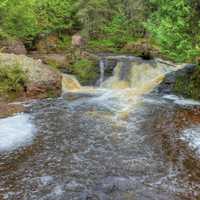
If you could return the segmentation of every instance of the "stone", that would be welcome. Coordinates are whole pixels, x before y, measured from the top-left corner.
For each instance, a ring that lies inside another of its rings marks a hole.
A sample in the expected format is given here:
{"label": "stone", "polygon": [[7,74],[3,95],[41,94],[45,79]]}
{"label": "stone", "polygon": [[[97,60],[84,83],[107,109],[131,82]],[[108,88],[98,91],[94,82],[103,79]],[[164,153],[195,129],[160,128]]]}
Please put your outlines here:
{"label": "stone", "polygon": [[72,38],[72,46],[75,47],[79,47],[79,48],[84,46],[85,42],[85,41],[81,35],[77,33],[78,34],[73,35]]}
{"label": "stone", "polygon": [[70,60],[68,60],[66,55],[62,53],[53,53],[45,54],[41,54],[37,52],[30,52],[29,56],[35,59],[39,59],[42,60],[43,63],[60,69],[65,69],[69,66]]}
{"label": "stone", "polygon": [[23,112],[24,112],[25,108],[22,104],[10,104],[3,102],[0,101],[0,118],[2,118],[6,117],[11,116],[16,113]]}
{"label": "stone", "polygon": [[11,40],[9,41],[1,41],[0,44],[0,48],[1,52],[6,53],[13,53],[17,55],[25,55],[27,54],[27,50],[26,50],[25,46],[22,41],[18,40]]}
{"label": "stone", "polygon": [[23,70],[27,77],[27,81],[26,86],[24,89],[24,96],[27,98],[42,98],[53,97],[61,95],[62,79],[62,77],[60,73],[56,70],[44,64],[39,60],[35,60],[24,55],[20,55],[10,54],[0,53],[0,62],[1,66],[10,67],[14,67],[17,65]]}
{"label": "stone", "polygon": [[174,87],[176,83],[177,78],[180,77],[184,77],[182,76],[186,77],[190,76],[195,70],[196,69],[196,65],[194,64],[184,64],[184,66],[180,69],[175,72],[174,72],[167,74],[163,81],[162,80],[161,84],[154,90],[161,94],[170,94],[174,92]]}

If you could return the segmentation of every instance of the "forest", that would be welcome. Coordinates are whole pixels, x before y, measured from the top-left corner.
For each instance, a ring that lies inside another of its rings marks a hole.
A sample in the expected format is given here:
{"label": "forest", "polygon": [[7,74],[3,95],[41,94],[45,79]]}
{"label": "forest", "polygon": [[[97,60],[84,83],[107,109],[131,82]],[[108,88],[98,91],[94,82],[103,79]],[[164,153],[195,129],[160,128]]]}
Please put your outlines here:
{"label": "forest", "polygon": [[87,42],[87,48],[93,51],[116,52],[121,52],[134,53],[134,44],[142,43],[147,45],[154,49],[168,59],[179,62],[189,62],[198,60],[198,56],[200,51],[200,2],[197,0],[106,0],[45,0],[1,0],[0,5],[0,36],[1,40],[10,39],[20,39],[26,46],[29,50],[34,49],[34,45],[38,38],[46,36],[53,33],[58,33],[60,41],[60,46],[65,48],[69,47],[70,36],[76,33],[80,33],[84,37]]}

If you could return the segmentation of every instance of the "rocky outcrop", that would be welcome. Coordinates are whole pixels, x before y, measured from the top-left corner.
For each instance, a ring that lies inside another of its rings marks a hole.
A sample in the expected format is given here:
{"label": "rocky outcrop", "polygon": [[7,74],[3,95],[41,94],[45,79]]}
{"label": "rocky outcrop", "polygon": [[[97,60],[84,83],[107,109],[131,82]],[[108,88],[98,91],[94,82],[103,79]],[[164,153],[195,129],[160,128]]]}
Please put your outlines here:
{"label": "rocky outcrop", "polygon": [[[189,78],[193,75],[196,69],[196,65],[194,64],[185,64],[183,67],[175,72],[170,73],[165,76],[165,78],[160,85],[156,88],[156,92],[158,92],[160,94],[166,94],[177,93],[176,89],[176,85],[177,85],[180,78],[182,79],[182,78],[184,79],[184,85],[187,86]],[[181,95],[186,96],[184,95],[186,91],[185,92],[183,88],[182,87],[182,91],[177,92]],[[181,80],[181,81],[182,82],[183,80]]]}
{"label": "rocky outcrop", "polygon": [[69,62],[70,62],[67,58],[67,56],[65,54],[57,53],[41,54],[37,52],[30,52],[29,56],[35,59],[39,59],[42,60],[43,63],[51,66],[54,67],[61,69],[67,69],[68,65],[69,67]]}
{"label": "rocky outcrop", "polygon": [[35,60],[26,56],[22,55],[7,54],[1,53],[0,54],[0,64],[1,68],[14,68],[17,66],[23,71],[27,78],[24,88],[23,94],[20,94],[20,96],[24,96],[26,98],[43,98],[55,96],[59,96],[61,93],[61,86],[62,78],[59,72],[55,69],[51,68],[47,65],[43,64],[40,60]]}
{"label": "rocky outcrop", "polygon": [[23,55],[27,54],[27,50],[26,50],[25,46],[22,41],[18,40],[17,41],[15,40],[3,40],[5,41],[0,41],[0,48],[1,52],[6,53],[11,53],[19,55]]}

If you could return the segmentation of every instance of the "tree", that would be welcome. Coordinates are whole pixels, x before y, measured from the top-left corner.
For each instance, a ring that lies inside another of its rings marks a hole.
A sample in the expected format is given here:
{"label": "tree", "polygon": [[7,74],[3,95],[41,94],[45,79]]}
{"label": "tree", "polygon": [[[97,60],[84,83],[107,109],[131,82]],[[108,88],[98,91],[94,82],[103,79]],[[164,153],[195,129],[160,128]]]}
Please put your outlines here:
{"label": "tree", "polygon": [[189,3],[185,0],[174,1],[168,0],[165,1],[161,0],[150,0],[150,1],[156,9],[152,14],[150,18],[147,23],[147,28],[151,34],[153,39],[160,47],[162,52],[168,55],[171,59],[179,61],[191,60],[193,58],[199,53],[199,46],[191,35],[191,31],[192,26],[191,21],[191,14],[193,11]]}

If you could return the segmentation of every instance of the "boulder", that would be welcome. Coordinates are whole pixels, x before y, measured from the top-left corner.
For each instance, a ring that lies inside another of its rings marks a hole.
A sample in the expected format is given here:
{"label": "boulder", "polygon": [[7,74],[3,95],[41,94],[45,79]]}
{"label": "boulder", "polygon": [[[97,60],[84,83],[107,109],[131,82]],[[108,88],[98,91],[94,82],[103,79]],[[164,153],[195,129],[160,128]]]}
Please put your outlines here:
{"label": "boulder", "polygon": [[55,96],[59,96],[61,93],[62,77],[60,73],[56,70],[48,66],[49,65],[42,64],[41,60],[35,60],[24,55],[20,55],[10,54],[0,53],[0,66],[4,68],[13,68],[17,66],[24,72],[27,78],[27,80],[25,84],[24,89],[23,95],[27,98],[43,98]]}
{"label": "boulder", "polygon": [[21,104],[10,104],[3,102],[0,101],[0,118],[4,118],[10,116],[11,116],[16,113],[23,112],[25,111],[25,107]]}
{"label": "boulder", "polygon": [[[184,64],[184,66],[175,72],[170,73],[166,75],[164,79],[161,83],[161,84],[154,90],[160,94],[167,94],[176,93],[175,89],[176,83],[177,85],[177,81],[179,78],[183,78],[185,79],[186,87],[190,78],[194,73],[196,69],[196,65],[194,64]],[[184,96],[184,93],[187,91],[182,90],[179,94]]]}
{"label": "boulder", "polygon": [[7,53],[11,53],[19,55],[25,55],[27,54],[27,50],[26,50],[25,46],[22,41],[18,40],[4,40],[6,41],[1,41],[0,44],[0,48],[1,52]]}
{"label": "boulder", "polygon": [[78,34],[73,35],[72,38],[72,45],[73,47],[77,47],[80,48],[84,46],[85,42],[85,41],[81,35],[77,33]]}
{"label": "boulder", "polygon": [[65,69],[69,66],[69,62],[71,61],[68,60],[66,55],[61,53],[53,53],[45,54],[41,54],[37,52],[31,52],[29,55],[29,56],[35,58],[33,59],[38,59],[42,60],[43,63],[54,67],[62,69]]}

